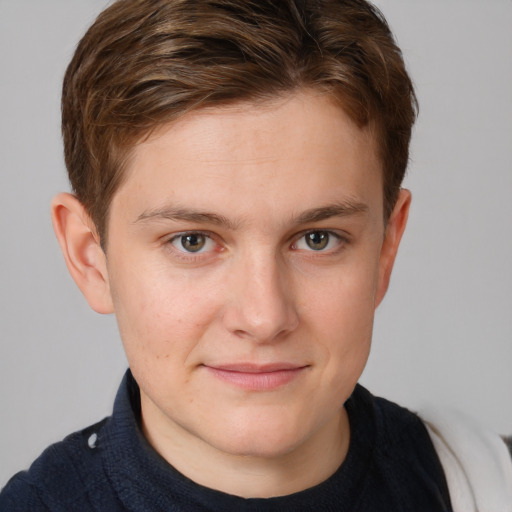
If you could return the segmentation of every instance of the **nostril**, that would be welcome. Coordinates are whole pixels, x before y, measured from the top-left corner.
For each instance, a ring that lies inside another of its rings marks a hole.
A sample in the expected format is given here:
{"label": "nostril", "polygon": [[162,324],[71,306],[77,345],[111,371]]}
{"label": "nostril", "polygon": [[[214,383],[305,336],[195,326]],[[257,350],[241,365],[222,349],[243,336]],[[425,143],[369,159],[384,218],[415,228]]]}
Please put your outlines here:
{"label": "nostril", "polygon": [[283,304],[281,308],[268,311],[265,315],[252,309],[241,307],[243,306],[239,303],[227,311],[223,319],[225,327],[235,336],[239,338],[251,339],[256,342],[265,343],[275,342],[283,338],[289,333],[295,330],[299,324],[299,319],[293,308]]}
{"label": "nostril", "polygon": [[227,330],[239,338],[245,338],[262,343],[273,342],[283,338],[284,334],[294,330],[298,324],[298,317],[295,306],[295,297],[292,290],[287,285],[287,278],[286,269],[281,268],[273,254],[262,255],[260,251],[258,254],[252,254],[247,259],[243,259],[242,263],[231,276],[231,299],[223,308],[223,321]]}

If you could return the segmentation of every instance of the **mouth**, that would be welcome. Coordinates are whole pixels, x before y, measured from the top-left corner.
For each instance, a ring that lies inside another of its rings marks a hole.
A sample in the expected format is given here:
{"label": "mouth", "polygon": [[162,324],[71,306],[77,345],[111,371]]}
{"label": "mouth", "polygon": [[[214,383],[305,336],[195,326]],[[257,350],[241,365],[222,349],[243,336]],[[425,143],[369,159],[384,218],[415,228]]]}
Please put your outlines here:
{"label": "mouth", "polygon": [[204,367],[211,375],[220,380],[245,390],[258,391],[266,391],[279,388],[287,384],[300,377],[310,365],[298,365],[287,363],[276,363],[260,365],[256,365],[251,363],[240,363],[241,364],[204,365]]}

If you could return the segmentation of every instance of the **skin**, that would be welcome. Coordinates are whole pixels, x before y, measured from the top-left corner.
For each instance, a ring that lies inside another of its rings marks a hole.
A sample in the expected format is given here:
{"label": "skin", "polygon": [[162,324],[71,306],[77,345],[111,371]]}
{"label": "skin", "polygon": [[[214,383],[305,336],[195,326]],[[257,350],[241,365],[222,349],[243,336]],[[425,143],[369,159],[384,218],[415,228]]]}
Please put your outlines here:
{"label": "skin", "polygon": [[364,368],[370,349],[374,312],[385,294],[409,208],[411,194],[403,189],[389,221],[383,219],[382,171],[370,133],[355,126],[341,109],[326,97],[312,92],[302,92],[261,105],[242,104],[190,113],[135,147],[126,180],[113,198],[110,211],[106,256],[101,249],[95,229],[80,203],[68,193],[57,196],[53,203],[54,226],[71,273],[93,309],[102,313],[115,312],[131,370],[141,389],[142,426],[147,439],[163,457],[185,475],[203,485],[243,497],[267,497],[292,493],[312,486],[328,478],[344,460],[349,446],[350,428],[344,406]]}

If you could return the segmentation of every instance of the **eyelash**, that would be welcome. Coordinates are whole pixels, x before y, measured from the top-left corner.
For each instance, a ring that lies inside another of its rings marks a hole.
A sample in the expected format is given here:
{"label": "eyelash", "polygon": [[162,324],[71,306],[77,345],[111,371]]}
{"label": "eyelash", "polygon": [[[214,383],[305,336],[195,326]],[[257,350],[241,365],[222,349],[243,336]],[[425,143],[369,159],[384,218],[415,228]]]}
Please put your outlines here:
{"label": "eyelash", "polygon": [[212,251],[203,251],[202,248],[196,252],[183,250],[175,247],[173,243],[188,236],[203,236],[206,240],[206,245],[209,242],[213,243],[220,247],[215,241],[211,233],[200,231],[195,231],[187,231],[175,234],[167,242],[168,246],[172,247],[173,251],[177,256],[187,260],[194,259],[201,257],[206,253],[210,252]]}
{"label": "eyelash", "polygon": [[[191,230],[175,234],[166,242],[167,246],[171,247],[175,255],[180,258],[189,261],[193,261],[199,258],[204,258],[205,253],[208,254],[212,252],[222,252],[222,246],[216,242],[214,236],[208,232]],[[303,250],[312,254],[335,254],[345,247],[349,241],[347,237],[342,235],[337,232],[331,230],[317,229],[312,229],[303,232],[296,236],[290,246],[291,249],[295,251]],[[334,237],[336,241],[336,247],[328,249],[315,250],[310,248],[311,250],[296,248],[300,241],[308,235],[320,233],[329,236],[328,245]],[[198,252],[182,250],[174,246],[174,242],[178,241],[188,236],[201,236],[206,238],[206,243],[210,242],[216,245],[219,250],[205,250],[199,249]]]}
{"label": "eyelash", "polygon": [[295,240],[291,245],[292,249],[299,250],[303,250],[296,247],[303,239],[307,245],[306,236],[314,234],[320,234],[327,235],[328,239],[327,244],[331,244],[333,238],[336,242],[336,247],[327,249],[313,250],[315,249],[310,248],[310,250],[304,249],[304,250],[313,254],[334,254],[338,252],[349,242],[346,236],[343,236],[337,232],[331,230],[323,229],[312,229],[301,233]]}

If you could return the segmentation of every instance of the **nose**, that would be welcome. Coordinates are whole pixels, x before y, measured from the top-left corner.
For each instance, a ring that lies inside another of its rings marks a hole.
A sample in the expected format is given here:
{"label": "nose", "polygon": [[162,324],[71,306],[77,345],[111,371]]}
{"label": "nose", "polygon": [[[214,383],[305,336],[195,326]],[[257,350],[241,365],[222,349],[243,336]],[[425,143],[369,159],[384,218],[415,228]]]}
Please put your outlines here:
{"label": "nose", "polygon": [[230,279],[232,294],[224,312],[223,319],[225,327],[232,333],[239,337],[248,339],[260,343],[268,343],[276,341],[296,329],[299,323],[298,317],[293,296],[293,290],[284,270],[280,265],[275,255],[266,257],[254,255],[250,259],[246,259],[234,268],[231,274]]}

